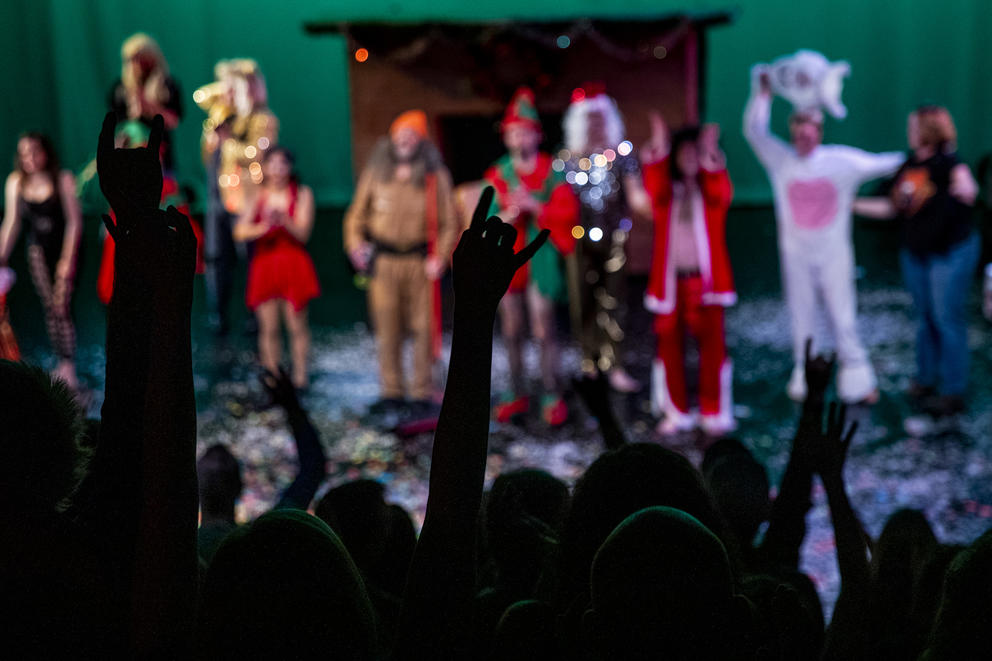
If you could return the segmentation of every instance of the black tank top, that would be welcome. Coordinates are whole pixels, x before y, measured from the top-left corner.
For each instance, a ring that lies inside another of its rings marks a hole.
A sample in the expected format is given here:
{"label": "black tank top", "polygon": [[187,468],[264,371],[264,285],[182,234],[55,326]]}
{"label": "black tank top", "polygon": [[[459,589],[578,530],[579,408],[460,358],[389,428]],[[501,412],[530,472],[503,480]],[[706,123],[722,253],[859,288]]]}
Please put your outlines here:
{"label": "black tank top", "polygon": [[56,191],[46,199],[39,202],[32,202],[20,197],[18,202],[19,208],[19,214],[26,226],[28,245],[38,245],[44,253],[49,270],[53,270],[61,254],[66,222],[60,198]]}

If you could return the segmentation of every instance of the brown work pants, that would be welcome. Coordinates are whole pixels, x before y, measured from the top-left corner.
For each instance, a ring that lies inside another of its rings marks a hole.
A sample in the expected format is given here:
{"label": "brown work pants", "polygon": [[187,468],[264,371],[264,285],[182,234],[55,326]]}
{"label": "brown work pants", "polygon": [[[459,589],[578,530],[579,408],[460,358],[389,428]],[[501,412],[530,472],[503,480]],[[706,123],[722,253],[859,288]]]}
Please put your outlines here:
{"label": "brown work pants", "polygon": [[424,258],[419,255],[396,255],[382,254],[376,257],[368,292],[369,309],[376,336],[380,372],[381,398],[402,398],[405,392],[402,361],[403,341],[408,333],[413,336],[413,379],[409,389],[409,398],[417,400],[429,399],[432,394],[431,370],[433,361],[431,336],[432,314],[432,284],[425,274]]}

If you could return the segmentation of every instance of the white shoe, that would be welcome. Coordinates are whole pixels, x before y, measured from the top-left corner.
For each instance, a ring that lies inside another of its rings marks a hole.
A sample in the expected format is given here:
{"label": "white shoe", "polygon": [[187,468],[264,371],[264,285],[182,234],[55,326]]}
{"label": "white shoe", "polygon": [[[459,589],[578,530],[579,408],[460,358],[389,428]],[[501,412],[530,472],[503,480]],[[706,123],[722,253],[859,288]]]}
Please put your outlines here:
{"label": "white shoe", "polygon": [[708,436],[715,437],[720,437],[730,433],[737,429],[737,425],[732,416],[721,414],[715,414],[711,415],[702,415],[700,421],[700,427]]}
{"label": "white shoe", "polygon": [[663,436],[673,436],[680,433],[692,431],[696,425],[695,417],[691,414],[682,413],[676,410],[669,410],[655,428],[657,433]]}
{"label": "white shoe", "polygon": [[786,388],[786,392],[789,398],[797,402],[804,402],[807,397],[807,388],[804,367],[797,364],[793,370]]}

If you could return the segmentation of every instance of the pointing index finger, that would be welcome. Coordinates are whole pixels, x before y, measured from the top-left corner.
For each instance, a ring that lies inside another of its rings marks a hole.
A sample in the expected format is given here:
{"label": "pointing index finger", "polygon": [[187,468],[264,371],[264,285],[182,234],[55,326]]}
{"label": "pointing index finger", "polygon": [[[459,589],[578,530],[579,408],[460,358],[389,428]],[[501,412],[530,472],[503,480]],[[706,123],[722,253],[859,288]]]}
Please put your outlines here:
{"label": "pointing index finger", "polygon": [[491,208],[494,195],[494,190],[492,186],[486,186],[483,190],[475,209],[469,229],[479,233],[483,231],[484,224],[489,215],[489,209]]}
{"label": "pointing index finger", "polygon": [[106,156],[113,152],[115,146],[114,142],[116,123],[116,115],[112,112],[108,112],[105,116],[99,137],[97,150],[98,158]]}

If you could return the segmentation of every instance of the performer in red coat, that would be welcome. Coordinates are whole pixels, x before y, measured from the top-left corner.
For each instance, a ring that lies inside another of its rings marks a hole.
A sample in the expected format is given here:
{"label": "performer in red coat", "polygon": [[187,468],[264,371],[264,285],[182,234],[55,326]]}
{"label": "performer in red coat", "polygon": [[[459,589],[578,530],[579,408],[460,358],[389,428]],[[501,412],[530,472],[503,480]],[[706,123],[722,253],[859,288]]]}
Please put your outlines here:
{"label": "performer in red coat", "polygon": [[732,407],[732,364],[726,353],[724,333],[724,308],[737,302],[725,235],[726,215],[733,192],[722,151],[718,147],[719,129],[716,124],[682,129],[670,140],[661,116],[652,116],[652,140],[642,152],[644,184],[652,200],[655,231],[653,261],[644,306],[656,314],[655,329],[658,336],[658,350],[652,373],[652,405],[655,413],[664,416],[657,430],[665,435],[694,428],[697,419],[690,411],[684,371],[684,344],[686,331],[697,339],[700,357],[699,394],[700,425],[707,434],[720,435],[735,428]]}

